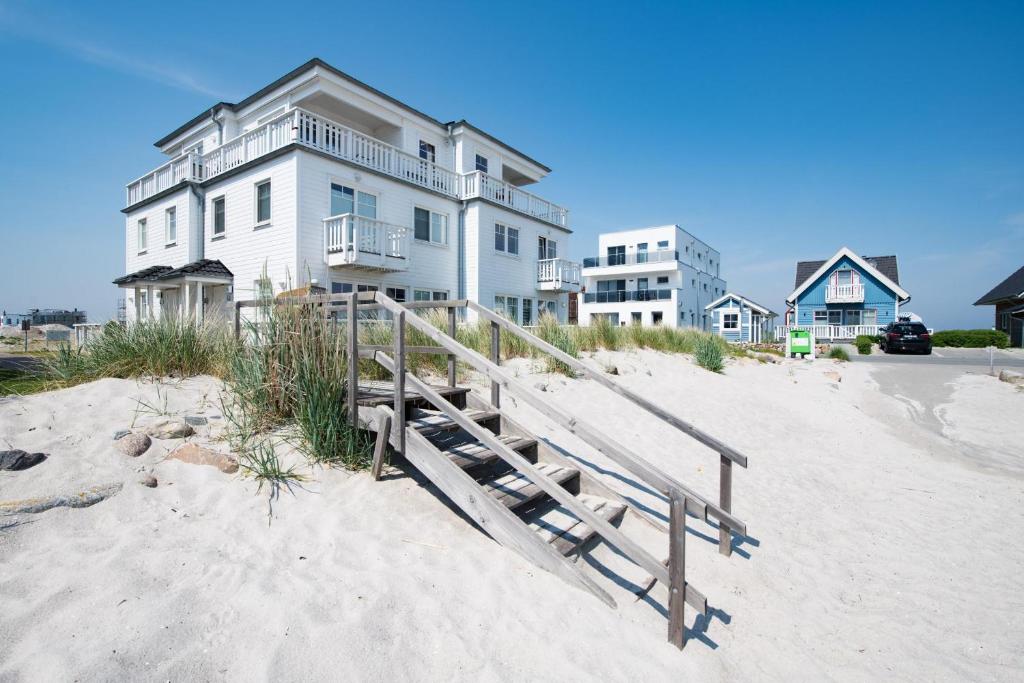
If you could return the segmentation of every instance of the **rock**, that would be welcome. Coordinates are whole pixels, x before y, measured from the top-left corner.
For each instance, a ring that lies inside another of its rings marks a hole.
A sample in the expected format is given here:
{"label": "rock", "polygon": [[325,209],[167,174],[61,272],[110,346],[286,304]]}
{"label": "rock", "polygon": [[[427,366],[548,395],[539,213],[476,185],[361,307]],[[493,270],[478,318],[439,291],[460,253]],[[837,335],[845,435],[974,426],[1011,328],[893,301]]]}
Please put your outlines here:
{"label": "rock", "polygon": [[51,496],[0,502],[0,513],[12,514],[25,513],[39,513],[57,507],[83,508],[93,505],[114,495],[120,491],[123,485],[119,482],[104,485],[94,486],[84,490],[77,490]]}
{"label": "rock", "polygon": [[1005,382],[1018,385],[1024,385],[1024,374],[1006,370],[1002,370],[999,374],[999,380]]}
{"label": "rock", "polygon": [[139,457],[148,450],[152,442],[150,437],[144,433],[132,433],[121,438],[115,443],[115,447],[122,453],[130,457]]}
{"label": "rock", "polygon": [[150,423],[145,426],[145,431],[149,436],[159,439],[169,439],[184,438],[190,436],[194,433],[193,429],[188,423],[183,420],[171,419],[161,419]]}
{"label": "rock", "polygon": [[200,416],[186,416],[184,419],[187,424],[194,427],[197,426],[204,426],[208,424],[207,418]]}
{"label": "rock", "polygon": [[114,432],[113,436],[113,440],[116,441],[132,433],[130,429],[119,429]]}
{"label": "rock", "polygon": [[15,471],[26,470],[46,460],[48,456],[43,453],[29,453],[23,450],[17,449],[12,450],[0,451],[0,470]]}
{"label": "rock", "polygon": [[158,482],[155,476],[147,474],[139,479],[139,483],[144,486],[151,488],[157,488]]}
{"label": "rock", "polygon": [[541,382],[539,382],[534,385],[536,389],[540,391],[545,392],[549,389],[547,383]]}
{"label": "rock", "polygon": [[618,375],[620,374],[618,369],[617,366],[611,365],[605,368],[606,372],[611,375]]}
{"label": "rock", "polygon": [[842,378],[839,372],[833,371],[827,371],[823,373],[825,377],[837,383],[842,381]]}
{"label": "rock", "polygon": [[238,462],[230,455],[202,447],[193,443],[186,443],[169,454],[167,458],[193,464],[214,466],[221,471],[229,474],[237,472],[239,468]]}

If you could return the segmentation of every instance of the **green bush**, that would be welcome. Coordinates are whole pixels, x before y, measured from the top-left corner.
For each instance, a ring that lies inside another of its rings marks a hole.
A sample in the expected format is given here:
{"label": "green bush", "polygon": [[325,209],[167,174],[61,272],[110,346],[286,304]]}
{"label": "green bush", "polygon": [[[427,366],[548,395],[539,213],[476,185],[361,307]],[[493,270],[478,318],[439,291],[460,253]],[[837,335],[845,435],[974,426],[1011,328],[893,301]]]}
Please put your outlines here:
{"label": "green bush", "polygon": [[712,372],[719,373],[724,367],[722,348],[709,334],[707,337],[698,338],[695,345],[695,359],[698,365]]}
{"label": "green bush", "polygon": [[843,361],[849,361],[849,356],[846,351],[846,350],[841,347],[837,346],[832,346],[827,357],[838,360]]}
{"label": "green bush", "polygon": [[871,335],[858,335],[855,340],[855,345],[860,355],[870,355],[872,352],[872,348],[876,341],[876,337]]}
{"label": "green bush", "polygon": [[991,346],[1002,349],[1009,347],[1009,337],[1005,332],[986,329],[973,329],[965,330],[955,329],[936,332],[931,337],[933,346],[944,347],[980,348]]}

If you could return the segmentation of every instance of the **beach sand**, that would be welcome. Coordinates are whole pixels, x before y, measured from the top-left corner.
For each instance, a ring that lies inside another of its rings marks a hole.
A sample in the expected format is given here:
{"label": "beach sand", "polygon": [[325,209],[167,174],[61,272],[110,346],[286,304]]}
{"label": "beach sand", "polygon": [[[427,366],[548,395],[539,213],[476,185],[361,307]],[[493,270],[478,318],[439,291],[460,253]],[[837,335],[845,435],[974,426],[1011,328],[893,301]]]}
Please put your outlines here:
{"label": "beach sand", "polygon": [[[733,510],[750,528],[730,559],[717,554],[715,528],[693,520],[687,546],[687,578],[709,598],[708,620],[687,611],[692,638],[682,653],[666,643],[666,618],[657,601],[634,601],[620,588],[614,610],[497,545],[453,509],[423,479],[391,470],[381,483],[362,473],[303,468],[308,480],[279,496],[268,518],[268,498],[252,479],[163,458],[179,441],[158,441],[137,460],[115,450],[113,432],[164,413],[207,417],[194,439],[222,449],[218,382],[210,377],[163,383],[105,380],[47,394],[0,399],[0,447],[50,453],[49,460],[27,471],[0,473],[0,502],[123,482],[121,492],[90,507],[0,517],[0,680],[564,680],[903,680],[1020,679],[1023,675],[1024,549],[1013,541],[1024,529],[1022,461],[1024,393],[987,376],[964,376],[941,412],[942,434],[924,429],[907,416],[905,404],[880,392],[866,363],[730,361],[723,375],[708,374],[684,357],[642,351],[599,354],[592,362],[617,367],[618,380],[747,454],[751,467],[734,471]],[[527,360],[508,363],[527,383],[641,452],[654,464],[714,499],[718,483],[718,456],[591,382],[540,373]],[[665,500],[507,393],[502,406],[654,517],[667,514]],[[142,487],[137,479],[151,471],[158,487]]]}

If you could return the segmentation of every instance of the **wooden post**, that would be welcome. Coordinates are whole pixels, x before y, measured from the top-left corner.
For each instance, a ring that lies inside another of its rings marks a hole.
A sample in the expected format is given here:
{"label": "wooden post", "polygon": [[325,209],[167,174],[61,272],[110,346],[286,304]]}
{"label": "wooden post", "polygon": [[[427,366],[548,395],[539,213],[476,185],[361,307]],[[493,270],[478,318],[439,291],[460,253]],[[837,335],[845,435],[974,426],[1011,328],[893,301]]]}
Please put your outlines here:
{"label": "wooden post", "polygon": [[391,427],[391,416],[382,410],[378,412],[377,427],[377,432],[372,464],[371,469],[371,474],[375,481],[379,480],[390,437]]}
{"label": "wooden post", "polygon": [[[456,355],[450,353],[447,357],[447,365],[448,387],[456,387]],[[457,332],[457,323],[456,318],[457,312],[455,306],[449,306],[447,310],[448,318],[448,326],[447,335],[455,340]]]}
{"label": "wooden post", "polygon": [[405,429],[406,425],[405,384],[406,379],[405,370],[405,311],[394,313],[394,351],[395,355],[394,384],[394,396],[395,426],[398,450],[404,457],[405,451]]}
{"label": "wooden post", "polygon": [[[724,455],[720,455],[720,507],[727,512],[731,512],[732,466],[732,461]],[[730,556],[732,552],[731,545],[731,531],[728,525],[723,521],[719,519],[719,550],[721,555]]]}
{"label": "wooden post", "polygon": [[[491,326],[491,360],[495,365],[500,365],[500,327],[497,323],[492,321]],[[500,388],[498,383],[492,380],[491,385],[491,404],[496,408],[500,408]]]}
{"label": "wooden post", "polygon": [[358,406],[358,364],[359,360],[358,351],[357,293],[352,291],[347,306],[348,334],[348,406],[352,428],[356,431],[359,427]]}
{"label": "wooden post", "polygon": [[682,650],[686,642],[685,615],[684,616],[686,586],[685,573],[685,559],[686,523],[685,500],[681,492],[674,488],[670,492],[670,515],[669,536],[670,540],[669,567],[670,582],[669,587],[669,612],[668,641]]}

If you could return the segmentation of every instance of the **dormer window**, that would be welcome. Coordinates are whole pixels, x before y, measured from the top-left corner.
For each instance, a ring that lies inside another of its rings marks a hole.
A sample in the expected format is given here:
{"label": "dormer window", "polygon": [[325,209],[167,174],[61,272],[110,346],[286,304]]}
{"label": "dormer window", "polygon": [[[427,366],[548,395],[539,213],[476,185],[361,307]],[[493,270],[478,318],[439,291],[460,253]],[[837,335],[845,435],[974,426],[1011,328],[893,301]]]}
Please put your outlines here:
{"label": "dormer window", "polygon": [[480,154],[475,154],[475,169],[484,173],[488,173],[488,159]]}
{"label": "dormer window", "polygon": [[436,163],[436,148],[433,144],[420,140],[419,143],[419,154],[420,158],[432,163]]}

